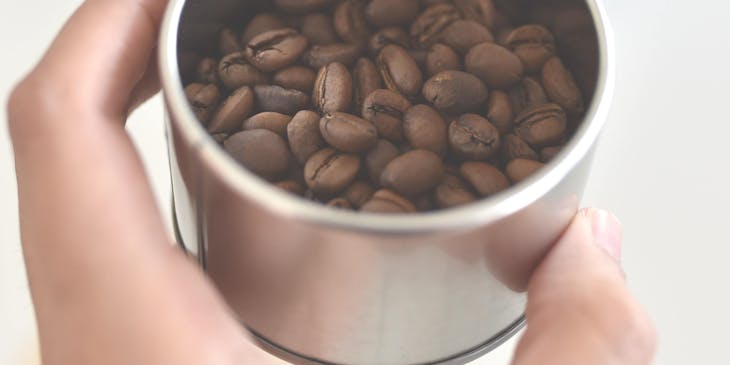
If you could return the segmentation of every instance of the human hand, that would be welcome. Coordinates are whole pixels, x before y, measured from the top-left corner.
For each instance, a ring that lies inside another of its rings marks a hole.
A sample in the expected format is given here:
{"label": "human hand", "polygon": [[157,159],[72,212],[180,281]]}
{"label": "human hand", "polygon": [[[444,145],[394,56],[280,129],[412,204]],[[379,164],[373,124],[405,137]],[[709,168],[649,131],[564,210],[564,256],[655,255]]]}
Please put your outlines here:
{"label": "human hand", "polygon": [[[9,125],[15,148],[23,246],[37,317],[44,363],[56,365],[115,364],[265,364],[284,363],[256,348],[202,272],[170,243],[142,167],[123,125],[130,111],[159,90],[154,59],[155,38],[166,1],[160,0],[88,0],[68,22],[44,58],[14,91],[9,104]],[[528,326],[514,359],[516,365],[547,364],[649,364],[655,339],[647,317],[628,293],[618,263],[593,243],[601,244],[618,258],[620,232],[614,219],[600,211],[591,210],[580,213],[565,235],[533,275],[528,291]]]}

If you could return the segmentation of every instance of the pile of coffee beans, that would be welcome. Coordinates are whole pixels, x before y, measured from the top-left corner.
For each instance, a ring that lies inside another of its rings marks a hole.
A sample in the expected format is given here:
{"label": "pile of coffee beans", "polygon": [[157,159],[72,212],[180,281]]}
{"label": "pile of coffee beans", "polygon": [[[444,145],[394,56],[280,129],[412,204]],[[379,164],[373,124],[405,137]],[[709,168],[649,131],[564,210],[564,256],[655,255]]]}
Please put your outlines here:
{"label": "pile of coffee beans", "polygon": [[184,89],[195,113],[216,141],[247,169],[290,193],[338,208],[380,213],[411,213],[456,207],[496,194],[532,175],[559,152],[584,112],[584,96],[561,58],[554,34],[539,24],[520,24],[495,0],[275,0],[271,12],[261,12],[245,23],[220,31],[217,51],[198,62],[194,78]]}

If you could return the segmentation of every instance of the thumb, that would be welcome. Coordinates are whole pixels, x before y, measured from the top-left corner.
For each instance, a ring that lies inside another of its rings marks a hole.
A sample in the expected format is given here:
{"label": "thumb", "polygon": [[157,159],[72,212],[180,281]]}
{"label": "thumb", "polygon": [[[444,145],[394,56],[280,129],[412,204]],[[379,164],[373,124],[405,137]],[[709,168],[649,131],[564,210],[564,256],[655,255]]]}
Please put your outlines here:
{"label": "thumb", "polygon": [[655,349],[655,334],[648,316],[629,292],[619,265],[621,246],[621,229],[618,220],[608,212],[595,209],[588,209],[579,213],[562,238],[539,266],[530,281],[528,289],[527,319],[528,326],[515,354],[513,365],[558,365],[608,364],[635,365],[650,364]]}

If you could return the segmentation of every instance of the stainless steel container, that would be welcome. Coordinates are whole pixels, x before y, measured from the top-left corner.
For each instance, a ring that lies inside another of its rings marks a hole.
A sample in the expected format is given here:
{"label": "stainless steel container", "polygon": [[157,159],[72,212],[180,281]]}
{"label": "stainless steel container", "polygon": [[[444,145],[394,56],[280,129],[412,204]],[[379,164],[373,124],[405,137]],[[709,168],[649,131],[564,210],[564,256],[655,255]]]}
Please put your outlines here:
{"label": "stainless steel container", "polygon": [[184,97],[183,84],[190,56],[216,45],[211,41],[224,23],[233,20],[242,21],[269,5],[269,1],[221,0],[172,0],[161,33],[159,60],[168,114],[167,121],[176,217],[181,243],[201,263],[241,321],[271,350],[296,363],[381,364],[465,363],[502,343],[521,328],[526,297],[523,293],[529,275],[577,211],[595,147],[609,107],[613,89],[614,64],[610,33],[601,0],[511,1],[528,8],[524,21],[543,23],[556,33],[564,60],[574,68],[579,83],[591,98],[586,118],[565,150],[545,169],[518,186],[485,201],[458,209],[414,216],[373,216],[332,210],[283,194],[241,168],[221,150],[196,120]]}

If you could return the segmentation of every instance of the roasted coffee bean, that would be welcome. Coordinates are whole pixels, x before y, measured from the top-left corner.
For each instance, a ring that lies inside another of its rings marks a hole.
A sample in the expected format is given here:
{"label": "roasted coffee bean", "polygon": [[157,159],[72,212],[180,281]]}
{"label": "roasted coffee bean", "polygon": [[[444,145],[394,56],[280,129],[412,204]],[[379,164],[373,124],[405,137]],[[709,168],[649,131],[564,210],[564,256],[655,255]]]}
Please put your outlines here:
{"label": "roasted coffee bean", "polygon": [[553,57],[556,49],[555,40],[551,32],[541,25],[530,24],[519,27],[511,31],[505,38],[504,44],[516,54],[521,59],[523,64],[528,72],[535,72],[540,70],[547,60]]}
{"label": "roasted coffee bean", "polygon": [[263,14],[256,15],[247,25],[241,37],[241,42],[242,46],[248,44],[250,40],[259,35],[268,31],[285,28],[286,26],[283,20],[279,16],[269,13],[261,13]]}
{"label": "roasted coffee bean", "polygon": [[461,18],[459,11],[453,5],[446,3],[438,4],[428,7],[425,11],[420,14],[411,26],[410,33],[416,42],[424,48],[438,41],[441,34],[447,27],[457,20]]}
{"label": "roasted coffee bean", "polygon": [[257,129],[237,133],[228,138],[224,143],[225,150],[236,160],[252,172],[258,175],[268,179],[283,175],[287,172],[289,164],[289,152],[285,142],[280,135],[265,129]]}
{"label": "roasted coffee bean", "polygon": [[511,102],[509,97],[504,91],[494,90],[490,94],[487,106],[486,118],[502,133],[506,133],[512,130],[513,127],[514,115]]}
{"label": "roasted coffee bean", "polygon": [[341,63],[349,67],[355,63],[362,53],[362,47],[354,44],[342,43],[333,43],[335,44],[323,45],[316,45],[310,48],[308,52],[304,56],[304,62],[312,68],[319,69],[330,63],[337,62]]}
{"label": "roasted coffee bean", "polygon": [[319,195],[330,196],[337,194],[347,188],[355,180],[360,168],[360,160],[358,156],[350,154],[343,154],[329,148],[319,151],[312,155],[305,165],[304,170],[305,181],[308,187],[315,193]]}
{"label": "roasted coffee bean", "polygon": [[228,138],[229,135],[225,133],[218,133],[216,134],[212,134],[211,136],[214,141],[218,144],[222,146],[224,141]]}
{"label": "roasted coffee bean", "polygon": [[374,63],[370,59],[364,58],[360,58],[355,65],[353,73],[353,96],[355,104],[355,110],[361,112],[366,97],[376,90],[382,88],[382,84],[380,76]]}
{"label": "roasted coffee bean", "polygon": [[218,84],[218,65],[219,63],[216,59],[208,57],[201,60],[198,64],[196,71],[196,78],[197,82],[205,84]]}
{"label": "roasted coffee bean", "polygon": [[325,8],[326,7],[331,4],[333,0],[273,0],[277,8],[285,12],[294,13],[305,13]]}
{"label": "roasted coffee bean", "polygon": [[340,197],[339,198],[335,198],[329,201],[326,205],[333,208],[348,210],[352,210],[352,207],[350,203],[346,198]]}
{"label": "roasted coffee bean", "polygon": [[370,30],[365,15],[365,2],[358,0],[345,0],[338,5],[334,14],[334,28],[338,36],[344,41],[355,44],[364,44],[370,35]]}
{"label": "roasted coffee bean", "polygon": [[390,142],[384,139],[379,139],[371,149],[367,153],[365,157],[365,167],[373,185],[380,186],[380,178],[384,169],[390,162],[401,154],[398,148]]}
{"label": "roasted coffee bean", "polygon": [[422,49],[410,49],[409,52],[421,69],[425,70],[427,65],[428,50]]}
{"label": "roasted coffee bean", "polygon": [[234,31],[229,28],[225,28],[220,32],[219,39],[219,51],[222,57],[233,53],[239,52],[243,50],[243,48],[239,41],[238,37]]}
{"label": "roasted coffee bean", "polygon": [[269,83],[269,77],[249,63],[244,52],[239,52],[228,55],[222,59],[218,67],[218,74],[221,81],[228,90],[235,90],[243,86],[253,86]]}
{"label": "roasted coffee bean", "polygon": [[273,78],[273,83],[285,89],[294,89],[305,93],[309,93],[313,90],[316,77],[316,72],[310,68],[301,66],[291,66],[276,73]]}
{"label": "roasted coffee bean", "polygon": [[403,141],[403,118],[405,114],[412,106],[410,102],[399,93],[385,89],[380,89],[374,91],[365,99],[361,113],[364,118],[374,124],[380,136],[395,143],[399,143]]}
{"label": "roasted coffee bean", "polygon": [[537,153],[523,140],[515,134],[510,133],[502,137],[502,156],[506,162],[508,161],[519,158],[534,160],[539,160]]}
{"label": "roasted coffee bean", "polygon": [[510,186],[510,182],[504,174],[498,169],[490,164],[479,162],[466,162],[461,165],[460,169],[462,177],[483,197],[487,197],[493,195],[506,189]]}
{"label": "roasted coffee bean", "polygon": [[367,183],[360,181],[356,181],[346,189],[343,195],[348,201],[353,208],[359,209],[369,201],[373,195],[375,191],[372,186]]}
{"label": "roasted coffee bean", "polygon": [[523,159],[516,159],[511,161],[507,164],[506,171],[512,183],[516,184],[523,181],[536,172],[541,169],[545,165],[543,163],[531,160]]}
{"label": "roasted coffee bean", "polygon": [[551,161],[562,151],[563,147],[561,146],[554,146],[552,147],[546,147],[541,150],[540,155],[540,160],[544,163],[548,163]]}
{"label": "roasted coffee bean", "polygon": [[533,147],[540,147],[549,145],[560,142],[565,135],[567,128],[567,118],[565,112],[557,104],[544,104],[531,107],[525,110],[516,117],[515,122],[516,126],[515,131],[517,135]]}
{"label": "roasted coffee bean", "polygon": [[462,54],[466,54],[470,49],[479,44],[486,43],[494,43],[494,37],[485,26],[477,22],[469,20],[457,20],[446,27],[439,37],[440,42],[449,46],[456,51]]}
{"label": "roasted coffee bean", "polygon": [[433,76],[424,84],[423,91],[423,97],[443,113],[455,115],[475,111],[479,109],[486,101],[488,97],[488,90],[485,84],[477,77],[471,74],[459,71],[443,71]]}
{"label": "roasted coffee bean", "polygon": [[419,212],[426,212],[434,210],[436,206],[435,202],[433,198],[432,194],[428,193],[427,194],[423,194],[417,197],[413,198],[413,202]]}
{"label": "roasted coffee bean", "polygon": [[207,128],[210,133],[218,133],[229,132],[240,127],[244,119],[248,118],[254,109],[254,95],[252,90],[249,86],[245,86],[235,91],[223,102],[215,115],[212,119]]}
{"label": "roasted coffee bean", "polygon": [[418,65],[406,49],[396,45],[388,45],[382,49],[377,58],[376,63],[385,85],[389,89],[402,94],[407,97],[414,98],[420,93],[423,83],[423,75]]}
{"label": "roasted coffee bean", "polygon": [[211,84],[206,85],[198,83],[189,84],[185,89],[185,93],[188,100],[195,115],[203,124],[207,124],[217,107],[220,99],[220,94],[218,89],[215,85]]}
{"label": "roasted coffee bean", "polygon": [[584,111],[583,97],[572,75],[559,58],[553,57],[545,63],[542,69],[542,83],[550,100],[559,105],[569,114],[578,114]]}
{"label": "roasted coffee bean", "polygon": [[291,115],[302,109],[306,109],[310,104],[310,97],[306,94],[300,91],[291,89],[285,89],[279,86],[273,85],[258,85],[254,87],[256,103],[260,111],[268,111]]}
{"label": "roasted coffee bean", "polygon": [[433,44],[427,53],[426,64],[426,68],[428,76],[431,77],[439,73],[439,72],[451,70],[458,71],[462,70],[461,56],[448,46],[441,44]]}
{"label": "roasted coffee bean", "polygon": [[376,27],[380,28],[389,26],[406,25],[413,21],[418,15],[420,8],[419,0],[399,0],[395,1],[389,0],[373,0],[368,3],[365,11],[368,22]]}
{"label": "roasted coffee bean", "polygon": [[411,45],[410,36],[402,28],[396,27],[388,27],[382,29],[370,37],[368,44],[368,50],[373,57],[377,56],[384,47],[391,44],[397,45],[406,49],[410,49]]}
{"label": "roasted coffee bean", "polygon": [[434,194],[434,200],[437,206],[442,209],[446,209],[469,204],[476,201],[476,196],[462,179],[455,175],[447,174],[436,188]]}
{"label": "roasted coffee bean", "polygon": [[305,110],[297,113],[287,125],[287,134],[292,153],[297,161],[302,164],[306,163],[310,156],[325,146],[324,140],[322,139],[319,128],[319,124],[320,118],[318,114],[314,112]]}
{"label": "roasted coffee bean", "polygon": [[335,112],[324,116],[320,121],[320,131],[325,141],[335,148],[341,151],[355,153],[363,152],[371,148],[377,140],[378,135],[376,127],[370,122],[354,115],[339,112]]}
{"label": "roasted coffee bean", "polygon": [[289,193],[300,196],[304,195],[306,189],[304,185],[298,181],[294,180],[287,180],[275,184],[276,187]]}
{"label": "roasted coffee bean", "polygon": [[293,117],[287,115],[275,112],[262,112],[251,117],[243,122],[243,130],[265,129],[273,132],[283,137],[287,137],[287,128]]}
{"label": "roasted coffee bean", "polygon": [[415,149],[429,150],[440,156],[445,156],[448,149],[448,137],[447,124],[438,112],[428,105],[417,105],[408,110],[403,119],[403,128],[405,133],[405,137],[411,147]]}
{"label": "roasted coffee bean", "polygon": [[472,48],[467,54],[465,60],[465,67],[467,71],[479,77],[491,88],[507,88],[520,81],[524,73],[523,65],[519,58],[507,49],[493,43],[482,43]]}
{"label": "roasted coffee bean", "polygon": [[546,104],[548,100],[545,91],[539,81],[531,77],[525,77],[522,81],[511,88],[509,93],[514,115],[518,114],[525,109],[537,105]]}
{"label": "roasted coffee bean", "polygon": [[399,214],[416,213],[417,209],[414,204],[407,199],[389,190],[382,189],[376,192],[371,199],[360,210],[364,212],[383,214]]}
{"label": "roasted coffee bean", "polygon": [[288,28],[284,28],[265,32],[255,37],[248,42],[246,49],[246,54],[250,63],[262,71],[269,72],[280,70],[288,66],[294,62],[304,53],[307,48],[308,44],[307,38],[298,33],[295,29]]}
{"label": "roasted coffee bean", "polygon": [[322,13],[305,15],[302,19],[301,29],[301,33],[308,39],[310,44],[315,45],[323,45],[336,43],[338,40],[334,32],[335,32],[332,17]]}
{"label": "roasted coffee bean", "polygon": [[319,112],[325,114],[336,112],[347,112],[351,108],[353,97],[353,80],[351,74],[343,64],[335,62],[327,65],[320,69],[316,79],[314,89],[312,93],[312,102]]}
{"label": "roasted coffee bean", "polygon": [[476,114],[464,114],[456,120],[452,121],[449,127],[449,141],[452,151],[461,157],[470,160],[485,160],[491,157],[500,149],[500,135],[498,130],[486,119]]}
{"label": "roasted coffee bean", "polygon": [[498,11],[493,1],[491,0],[453,0],[454,4],[459,10],[465,19],[476,21],[487,27],[489,29],[496,29],[496,23]]}
{"label": "roasted coffee bean", "polygon": [[429,192],[439,184],[443,178],[444,174],[443,164],[439,156],[430,151],[422,150],[414,150],[395,158],[384,169],[381,176],[381,185],[405,196],[415,196]]}

